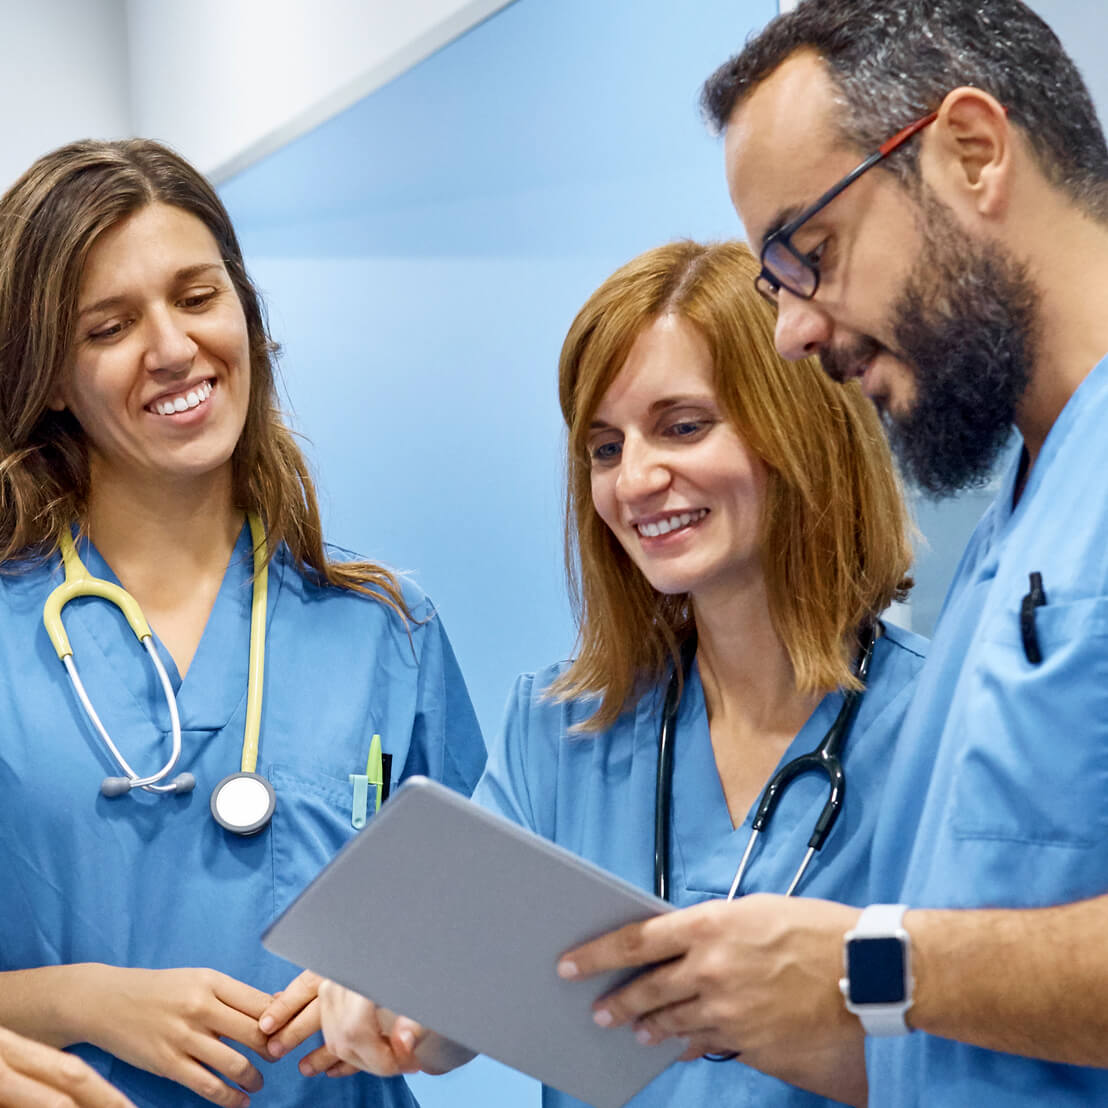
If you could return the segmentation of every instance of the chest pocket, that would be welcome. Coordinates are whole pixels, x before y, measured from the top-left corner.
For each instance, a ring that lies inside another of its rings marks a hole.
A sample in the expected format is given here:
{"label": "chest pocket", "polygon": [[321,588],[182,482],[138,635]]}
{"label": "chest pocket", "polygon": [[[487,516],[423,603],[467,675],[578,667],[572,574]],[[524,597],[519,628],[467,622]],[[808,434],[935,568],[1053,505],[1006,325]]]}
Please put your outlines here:
{"label": "chest pocket", "polygon": [[1059,604],[1048,604],[1035,610],[1035,628],[1043,660],[1036,666],[1026,660],[1016,607],[998,614],[983,631],[983,639],[972,660],[973,670],[967,674],[964,709],[951,724],[963,729],[954,778],[952,825],[956,836],[1087,847],[1101,843],[1108,834],[1108,597],[1096,597]]}
{"label": "chest pocket", "polygon": [[352,824],[353,786],[348,780],[319,773],[309,773],[274,764],[269,771],[277,798],[271,829],[274,873],[274,914],[282,912],[310,881],[357,832]]}

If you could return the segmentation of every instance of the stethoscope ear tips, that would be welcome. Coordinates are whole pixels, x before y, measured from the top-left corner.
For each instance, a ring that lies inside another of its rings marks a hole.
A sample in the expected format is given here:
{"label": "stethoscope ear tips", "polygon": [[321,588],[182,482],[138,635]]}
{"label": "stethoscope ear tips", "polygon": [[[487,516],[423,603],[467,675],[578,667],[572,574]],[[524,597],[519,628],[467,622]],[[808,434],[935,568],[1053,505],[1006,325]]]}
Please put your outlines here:
{"label": "stethoscope ear tips", "polygon": [[[100,792],[104,797],[113,798],[127,794],[131,789],[136,787],[133,780],[125,777],[108,777],[103,780],[100,787]],[[184,794],[193,790],[196,785],[196,780],[193,774],[186,772],[177,776],[169,786],[157,786],[155,791]]]}

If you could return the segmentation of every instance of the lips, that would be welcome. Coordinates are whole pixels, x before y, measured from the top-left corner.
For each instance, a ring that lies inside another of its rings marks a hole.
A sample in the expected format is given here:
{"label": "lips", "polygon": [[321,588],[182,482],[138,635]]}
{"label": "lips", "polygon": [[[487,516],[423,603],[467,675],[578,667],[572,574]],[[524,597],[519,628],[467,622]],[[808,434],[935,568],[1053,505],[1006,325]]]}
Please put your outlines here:
{"label": "lips", "polygon": [[702,508],[679,512],[674,512],[645,522],[641,521],[634,524],[635,529],[641,537],[650,538],[657,538],[698,522],[708,514],[708,509]]}
{"label": "lips", "polygon": [[206,379],[190,386],[186,386],[174,392],[161,395],[145,406],[146,411],[159,416],[171,416],[197,408],[209,399],[214,389],[214,380]]}

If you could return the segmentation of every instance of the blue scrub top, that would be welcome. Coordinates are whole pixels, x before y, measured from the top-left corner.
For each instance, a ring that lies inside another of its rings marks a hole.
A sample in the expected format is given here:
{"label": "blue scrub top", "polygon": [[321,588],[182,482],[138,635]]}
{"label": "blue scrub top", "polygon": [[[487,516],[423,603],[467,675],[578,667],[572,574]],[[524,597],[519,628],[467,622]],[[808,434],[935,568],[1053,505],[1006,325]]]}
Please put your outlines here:
{"label": "blue scrub top", "polygon": [[[564,667],[555,666],[539,674],[521,676],[509,700],[505,721],[473,798],[489,808],[558,843],[647,890],[652,890],[656,768],[663,688],[647,694],[606,732],[571,734],[570,728],[588,718],[597,706],[593,699],[558,703],[542,694]],[[891,750],[922,661],[925,641],[891,625],[876,645],[868,685],[845,748],[846,800],[838,823],[801,883],[800,893],[861,905],[869,901],[870,842]],[[700,676],[694,669],[679,708],[675,743],[671,837],[672,902],[683,907],[726,896],[748,838],[753,811],[734,829],[714,760]],[[632,1108],[708,1105],[813,1108],[831,1103],[734,1062],[723,1064],[701,1060],[673,1065],[629,1102]],[[803,858],[812,829],[827,797],[826,778],[804,774],[786,790],[745,876],[742,892],[784,892]],[[781,763],[816,747],[840,711],[842,694],[826,695],[792,743]],[[581,1101],[544,1086],[544,1108],[581,1108]]]}
{"label": "blue scrub top", "polygon": [[[387,606],[347,590],[315,586],[294,569],[287,548],[277,549],[269,569],[265,685],[257,770],[276,788],[276,810],[270,825],[251,839],[221,829],[209,813],[210,792],[219,779],[239,769],[245,720],[252,564],[249,530],[244,527],[193,661],[183,682],[166,650],[160,649],[179,702],[184,752],[178,768],[195,774],[197,789],[184,796],[145,793],[107,800],[98,793],[101,779],[120,772],[88,722],[42,624],[43,602],[62,576],[58,560],[0,579],[0,719],[4,720],[0,757],[0,858],[4,858],[4,896],[0,902],[0,970],[89,961],[144,968],[212,967],[269,993],[285,987],[299,969],[262,949],[263,930],[352,835],[353,787],[347,777],[365,773],[372,735],[379,732],[396,783],[412,774],[426,774],[468,794],[485,764],[484,743],[458,666],[442,626],[426,598],[408,582],[402,588],[417,622],[407,629]],[[162,767],[170,751],[168,712],[155,671],[116,608],[101,600],[80,598],[63,611],[80,677],[112,738],[137,772],[148,774]],[[320,1040],[314,1039],[275,1064],[245,1052],[265,1076],[265,1088],[251,1099],[258,1106],[411,1106],[415,1101],[402,1079],[300,1077],[295,1063]],[[86,1046],[76,1049],[142,1108],[198,1108],[209,1103],[181,1087]],[[80,551],[92,575],[113,581],[117,578],[93,547]]]}
{"label": "blue scrub top", "polygon": [[[1083,899],[1108,892],[1108,511],[1104,480],[1108,469],[1108,363],[1106,358],[1090,373],[1054,423],[1013,511],[1018,460],[1012,464],[997,499],[979,523],[956,574],[890,772],[874,846],[875,900],[921,907],[1039,907]],[[867,1047],[871,1103],[890,1108],[925,1105],[959,1108],[1108,1104],[1108,1070],[1042,1063],[917,1033],[898,1039],[870,1040]],[[1048,604],[1036,609],[1034,620],[1043,661],[1029,663],[1020,636],[1020,607],[1035,571],[1040,572]]]}

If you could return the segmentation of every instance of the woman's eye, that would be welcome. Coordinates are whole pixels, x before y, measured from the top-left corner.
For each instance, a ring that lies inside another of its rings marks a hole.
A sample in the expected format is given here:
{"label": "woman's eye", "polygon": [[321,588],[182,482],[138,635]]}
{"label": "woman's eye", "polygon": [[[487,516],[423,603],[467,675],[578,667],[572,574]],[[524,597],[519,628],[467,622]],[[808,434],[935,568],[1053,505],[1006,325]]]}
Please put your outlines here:
{"label": "woman's eye", "polygon": [[704,431],[711,423],[706,420],[681,420],[669,425],[667,432],[670,436],[678,438],[686,438],[695,436]]}
{"label": "woman's eye", "polygon": [[618,460],[620,453],[620,443],[613,441],[598,443],[589,449],[590,458],[594,464],[608,464]]}
{"label": "woman's eye", "polygon": [[215,290],[205,290],[207,291],[194,293],[182,298],[179,303],[186,308],[198,308],[203,306],[213,299],[216,294]]}
{"label": "woman's eye", "polygon": [[90,340],[96,341],[110,339],[116,337],[122,333],[125,325],[121,322],[115,322],[90,332],[88,336]]}

